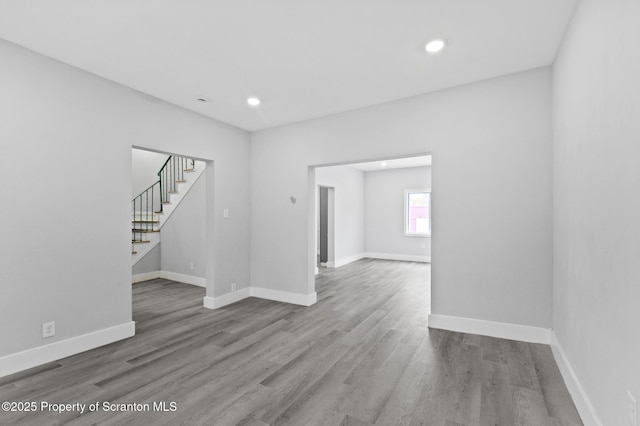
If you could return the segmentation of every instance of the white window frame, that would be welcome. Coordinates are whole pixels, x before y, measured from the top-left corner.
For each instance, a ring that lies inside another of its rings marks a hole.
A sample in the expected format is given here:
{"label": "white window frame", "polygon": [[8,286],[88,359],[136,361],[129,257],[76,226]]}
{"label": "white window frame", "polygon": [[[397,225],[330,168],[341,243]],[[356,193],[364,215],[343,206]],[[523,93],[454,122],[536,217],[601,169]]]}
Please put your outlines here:
{"label": "white window frame", "polygon": [[[430,188],[424,188],[420,189],[406,189],[404,192],[404,236],[408,237],[431,238],[431,218],[432,196]],[[425,193],[429,193],[429,231],[426,233],[412,233],[408,232],[409,228],[409,216],[408,218],[409,210],[409,194],[414,193]]]}

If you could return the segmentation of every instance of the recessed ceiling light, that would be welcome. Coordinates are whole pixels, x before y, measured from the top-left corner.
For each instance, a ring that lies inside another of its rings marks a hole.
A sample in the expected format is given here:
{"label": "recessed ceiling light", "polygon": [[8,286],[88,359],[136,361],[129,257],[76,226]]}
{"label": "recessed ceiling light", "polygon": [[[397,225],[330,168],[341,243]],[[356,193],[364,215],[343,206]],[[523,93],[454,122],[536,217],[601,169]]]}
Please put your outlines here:
{"label": "recessed ceiling light", "polygon": [[251,97],[246,100],[247,104],[253,107],[257,107],[261,103],[260,99],[259,99],[255,97]]}
{"label": "recessed ceiling light", "polygon": [[195,99],[199,102],[205,103],[209,102],[209,98],[205,97],[199,97]]}
{"label": "recessed ceiling light", "polygon": [[444,41],[440,39],[436,39],[431,41],[427,43],[425,47],[426,51],[433,54],[433,53],[437,53],[441,51],[444,47],[445,45]]}
{"label": "recessed ceiling light", "polygon": [[383,167],[386,167],[387,165],[387,163],[386,162],[382,162],[380,165]]}

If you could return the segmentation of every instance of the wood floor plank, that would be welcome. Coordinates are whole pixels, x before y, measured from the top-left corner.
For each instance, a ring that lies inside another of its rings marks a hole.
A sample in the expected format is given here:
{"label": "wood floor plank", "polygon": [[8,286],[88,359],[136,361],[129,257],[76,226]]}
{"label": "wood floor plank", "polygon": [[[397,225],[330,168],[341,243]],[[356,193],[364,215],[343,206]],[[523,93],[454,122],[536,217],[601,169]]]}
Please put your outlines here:
{"label": "wood floor plank", "polygon": [[[372,348],[384,337],[380,330],[375,329],[366,335],[367,339],[354,347],[349,347],[348,352],[343,356],[320,378],[310,387],[281,415],[289,420],[284,424],[298,425],[303,424],[308,425],[315,424],[319,425],[340,424],[345,414],[341,407],[345,400],[351,398],[350,393],[351,386],[343,384],[346,379],[362,361]],[[342,392],[347,392],[348,398],[343,397]]]}
{"label": "wood floor plank", "polygon": [[509,369],[510,383],[515,386],[536,391],[540,391],[540,388],[534,365],[529,348],[530,347],[527,343],[509,340],[501,340],[502,349],[506,356]]}
{"label": "wood floor plank", "polygon": [[369,426],[372,424],[370,423],[362,420],[350,415],[346,415],[342,422],[341,421],[340,426]]}
{"label": "wood floor plank", "polygon": [[548,346],[432,329],[427,328],[430,268],[429,264],[365,259],[337,269],[322,269],[315,282],[319,302],[309,308],[261,299],[249,298],[217,310],[203,309],[204,288],[158,279],[133,285],[133,318],[136,323],[136,336],[0,379],[0,401],[47,401],[53,403],[168,404],[174,404],[175,411],[125,411],[64,412],[43,411],[14,413],[0,412],[0,424],[14,425],[250,425],[410,425],[455,426],[489,425],[574,426],[582,424]]}
{"label": "wood floor plank", "polygon": [[542,396],[539,392],[530,389],[512,386],[512,393],[515,406],[515,425],[530,425],[553,426],[553,421],[549,416]]}
{"label": "wood floor plank", "polygon": [[580,418],[576,408],[571,398],[562,385],[563,381],[561,374],[549,347],[545,345],[530,344],[530,350],[542,396],[544,400],[547,411],[550,417],[555,420],[558,425],[563,425],[567,426],[580,424]]}
{"label": "wood floor plank", "polygon": [[473,345],[467,345],[463,343],[460,351],[453,364],[454,368],[451,377],[451,383],[452,391],[446,405],[446,419],[451,422],[456,422],[462,424],[472,424],[477,423],[481,416],[481,399],[482,379],[485,365],[483,361],[480,347]]}
{"label": "wood floor plank", "polygon": [[488,361],[485,360],[485,377],[482,384],[481,397],[481,411],[479,425],[484,426],[507,425],[515,424],[515,415],[513,399],[509,377],[508,367],[506,364]]}
{"label": "wood floor plank", "polygon": [[380,367],[374,370],[374,373],[369,375],[368,379],[358,384],[364,391],[365,398],[362,402],[352,406],[350,414],[355,417],[373,424],[377,420],[408,365],[417,347],[415,347],[403,344],[399,344]]}

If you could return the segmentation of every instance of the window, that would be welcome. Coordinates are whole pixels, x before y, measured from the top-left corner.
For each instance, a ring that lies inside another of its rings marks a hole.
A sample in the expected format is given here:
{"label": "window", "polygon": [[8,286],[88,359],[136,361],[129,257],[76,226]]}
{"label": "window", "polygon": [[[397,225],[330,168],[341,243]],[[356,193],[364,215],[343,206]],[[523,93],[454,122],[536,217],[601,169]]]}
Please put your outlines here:
{"label": "window", "polygon": [[405,190],[404,202],[405,210],[405,227],[404,236],[411,236],[428,237],[431,233],[431,193],[429,189],[420,189],[418,190]]}

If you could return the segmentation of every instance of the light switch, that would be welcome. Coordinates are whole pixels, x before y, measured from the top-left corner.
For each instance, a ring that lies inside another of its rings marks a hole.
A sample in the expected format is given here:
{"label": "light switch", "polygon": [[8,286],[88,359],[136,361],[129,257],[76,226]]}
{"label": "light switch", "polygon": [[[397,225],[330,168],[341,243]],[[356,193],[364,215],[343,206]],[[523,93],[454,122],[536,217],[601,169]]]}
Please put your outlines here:
{"label": "light switch", "polygon": [[229,217],[229,211],[228,209],[224,209],[223,212],[223,217],[226,219],[230,218]]}

